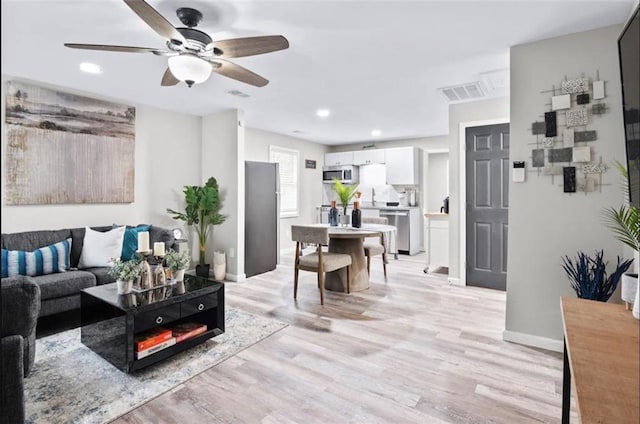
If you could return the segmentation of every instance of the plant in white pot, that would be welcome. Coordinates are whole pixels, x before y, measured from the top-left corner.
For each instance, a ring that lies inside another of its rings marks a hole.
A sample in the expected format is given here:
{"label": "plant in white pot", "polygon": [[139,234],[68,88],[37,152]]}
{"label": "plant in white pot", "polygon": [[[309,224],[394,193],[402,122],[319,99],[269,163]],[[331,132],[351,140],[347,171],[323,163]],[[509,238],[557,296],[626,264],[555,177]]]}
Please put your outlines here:
{"label": "plant in white pot", "polygon": [[115,258],[110,261],[110,266],[107,272],[108,275],[116,279],[117,294],[127,294],[131,293],[133,285],[133,281],[141,275],[142,271],[141,261],[139,259],[135,259],[127,261],[123,261],[119,258]]}
{"label": "plant in white pot", "polygon": [[184,212],[179,212],[171,209],[167,209],[167,213],[172,214],[174,219],[184,221],[195,229],[198,236],[199,246],[199,262],[196,268],[196,274],[199,276],[208,277],[210,264],[206,264],[206,248],[209,236],[213,226],[221,224],[225,221],[226,216],[219,213],[221,206],[218,189],[218,185],[217,180],[211,176],[203,186],[185,186],[183,191],[185,199],[185,208]]}
{"label": "plant in white pot", "polygon": [[167,266],[171,271],[173,280],[178,281],[184,281],[184,272],[189,266],[191,262],[191,255],[189,251],[183,251],[179,252],[172,249],[170,249],[166,252],[165,259],[164,257]]}
{"label": "plant in white pot", "polygon": [[[617,209],[612,207],[604,210],[605,225],[613,231],[615,237],[620,241],[635,251],[636,259],[640,250],[640,209],[634,206],[627,204],[623,204]],[[634,306],[633,311],[634,317],[640,319],[640,279],[637,274],[626,273],[622,278],[621,297],[628,307],[631,302]],[[625,198],[629,199],[628,172],[624,165],[616,161],[616,166],[623,179],[622,185]]]}

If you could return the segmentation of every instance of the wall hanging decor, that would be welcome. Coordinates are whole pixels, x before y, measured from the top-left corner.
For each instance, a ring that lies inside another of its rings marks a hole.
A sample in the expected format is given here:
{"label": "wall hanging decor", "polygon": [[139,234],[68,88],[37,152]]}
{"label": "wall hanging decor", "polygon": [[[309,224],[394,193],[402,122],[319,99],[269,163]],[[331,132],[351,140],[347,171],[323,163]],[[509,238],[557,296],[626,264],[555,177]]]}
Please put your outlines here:
{"label": "wall hanging decor", "polygon": [[6,205],[15,205],[80,204],[85,203],[133,203],[134,194],[135,108],[128,106],[76,95],[17,81],[8,81],[6,93]]}
{"label": "wall hanging decor", "polygon": [[[601,157],[597,157],[596,151],[598,132],[587,127],[591,122],[607,112],[606,104],[601,101],[605,98],[605,81],[600,79],[598,71],[596,78],[592,80],[584,75],[571,79],[566,77],[560,82],[559,87],[554,85],[550,90],[542,91],[541,94],[550,94],[546,111],[542,110],[536,121],[531,123],[531,132],[535,139],[532,143],[530,172],[542,176],[550,176],[552,184],[562,186],[565,193],[601,191],[603,185],[602,176],[608,170]],[[556,177],[562,177],[558,185]],[[541,123],[540,118],[545,118]]]}

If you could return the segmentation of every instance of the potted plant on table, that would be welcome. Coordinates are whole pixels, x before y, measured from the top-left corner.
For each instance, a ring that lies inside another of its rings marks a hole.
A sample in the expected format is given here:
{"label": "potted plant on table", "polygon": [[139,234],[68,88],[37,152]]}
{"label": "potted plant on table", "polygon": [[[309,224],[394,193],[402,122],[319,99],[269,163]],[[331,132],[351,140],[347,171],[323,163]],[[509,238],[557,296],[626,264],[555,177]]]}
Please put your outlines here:
{"label": "potted plant on table", "polygon": [[[640,246],[640,209],[632,205],[624,204],[617,209],[612,207],[604,210],[603,215],[606,226],[613,231],[615,237],[620,241],[635,251],[636,258],[639,258]],[[630,303],[634,303],[634,317],[640,318],[638,310],[640,301],[638,299],[640,291],[640,280],[637,274],[628,273],[623,275],[622,280],[622,285],[621,296],[628,308]],[[626,198],[629,198],[628,172],[624,165],[616,161],[616,166],[622,178],[622,187]]]}
{"label": "potted plant on table", "polygon": [[199,262],[195,269],[198,276],[208,276],[210,265],[206,263],[206,246],[213,226],[221,224],[225,221],[226,216],[219,213],[221,206],[217,181],[214,177],[210,177],[203,186],[185,186],[183,191],[185,198],[185,208],[184,212],[179,212],[168,208],[167,213],[172,214],[174,219],[185,221],[186,223],[194,228],[198,236],[199,248]]}
{"label": "potted plant on table", "polygon": [[108,275],[116,279],[117,294],[127,294],[131,293],[133,285],[133,281],[141,275],[142,271],[141,261],[138,259],[123,261],[119,258],[115,258],[110,261],[110,266],[107,272]]}
{"label": "potted plant on table", "polygon": [[607,302],[614,292],[621,277],[631,264],[633,260],[625,260],[621,262],[620,256],[617,259],[617,265],[615,271],[607,277],[606,265],[608,264],[603,259],[603,251],[596,251],[595,257],[593,258],[582,252],[578,252],[574,263],[572,259],[567,256],[563,256],[563,267],[569,278],[572,286],[579,298]]}
{"label": "potted plant on table", "polygon": [[189,251],[185,251],[179,252],[172,249],[169,249],[166,254],[164,259],[165,259],[167,267],[171,270],[172,275],[172,279],[176,281],[184,281],[184,273],[187,268],[191,262],[191,255]]}
{"label": "potted plant on table", "polygon": [[347,213],[347,210],[349,203],[356,193],[358,188],[357,184],[350,185],[344,184],[338,179],[334,179],[333,186],[334,191],[336,192],[340,200],[343,210],[343,214],[340,222],[344,225],[348,225],[349,221],[349,217]]}

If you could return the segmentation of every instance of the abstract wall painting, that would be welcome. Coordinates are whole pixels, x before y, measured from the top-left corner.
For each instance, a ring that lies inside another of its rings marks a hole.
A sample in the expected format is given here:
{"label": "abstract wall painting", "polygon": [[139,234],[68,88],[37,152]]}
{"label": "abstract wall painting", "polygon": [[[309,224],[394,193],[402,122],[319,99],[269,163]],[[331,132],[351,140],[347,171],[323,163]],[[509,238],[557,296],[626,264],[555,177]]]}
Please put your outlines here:
{"label": "abstract wall painting", "polygon": [[545,115],[545,136],[548,137],[553,137],[557,135],[556,117],[556,113],[557,112],[554,111],[550,112],[545,112],[544,117]]}
{"label": "abstract wall painting", "polygon": [[543,167],[545,163],[544,158],[545,157],[544,153],[544,149],[535,149],[533,150],[532,151],[532,167]]}
{"label": "abstract wall painting", "polygon": [[574,129],[570,128],[568,129],[563,130],[563,138],[564,146],[567,147],[572,147],[574,146],[575,136]]}
{"label": "abstract wall painting", "polygon": [[586,109],[578,109],[574,110],[570,110],[566,112],[566,127],[572,127],[586,125],[588,124],[588,113]]}
{"label": "abstract wall painting", "polygon": [[6,93],[6,205],[80,204],[87,203],[133,203],[134,197],[135,107],[75,95],[17,81],[8,81]]}
{"label": "abstract wall painting", "polygon": [[586,131],[575,131],[574,136],[575,143],[576,142],[582,142],[595,141],[597,138],[597,132],[594,130],[590,130]]}
{"label": "abstract wall painting", "polygon": [[580,105],[588,104],[590,100],[589,94],[587,93],[581,93],[583,94],[578,94],[576,97],[576,102],[579,106]]}
{"label": "abstract wall painting", "polygon": [[553,111],[565,109],[569,109],[571,105],[571,96],[570,94],[566,94],[564,95],[552,96],[551,101],[552,99],[552,109]]}
{"label": "abstract wall painting", "polygon": [[573,148],[560,148],[556,149],[548,149],[548,160],[550,163],[567,162],[572,162],[573,154]]}
{"label": "abstract wall painting", "polygon": [[545,122],[535,122],[533,123],[532,124],[532,134],[535,135],[540,135],[545,134],[546,130],[546,126]]}
{"label": "abstract wall painting", "polygon": [[572,155],[573,157],[573,162],[590,162],[591,160],[591,151],[590,147],[586,146],[584,147],[575,147],[574,146]]}
{"label": "abstract wall painting", "polygon": [[563,81],[562,81],[561,85],[563,94],[579,93],[589,91],[589,79],[585,78],[579,78]]}
{"label": "abstract wall painting", "polygon": [[563,189],[565,193],[576,193],[576,167],[563,167]]}
{"label": "abstract wall painting", "polygon": [[601,99],[605,98],[605,86],[604,81],[598,80],[600,81],[594,81],[593,84],[593,99]]}
{"label": "abstract wall painting", "polygon": [[592,114],[597,115],[601,115],[605,113],[606,113],[606,104],[602,103],[597,103],[592,105]]}

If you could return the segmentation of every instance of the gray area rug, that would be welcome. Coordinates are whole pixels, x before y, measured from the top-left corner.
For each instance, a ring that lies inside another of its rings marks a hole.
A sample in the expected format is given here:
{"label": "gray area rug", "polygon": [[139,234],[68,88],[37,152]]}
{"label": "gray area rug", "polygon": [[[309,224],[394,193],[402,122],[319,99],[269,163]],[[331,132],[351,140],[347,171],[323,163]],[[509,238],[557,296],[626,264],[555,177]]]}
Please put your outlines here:
{"label": "gray area rug", "polygon": [[280,322],[227,307],[225,333],[163,361],[132,374],[122,372],[80,343],[80,328],[74,329],[36,340],[36,361],[33,371],[25,381],[25,392],[27,423],[103,423],[118,417],[147,401],[169,390],[257,342],[287,326]]}

